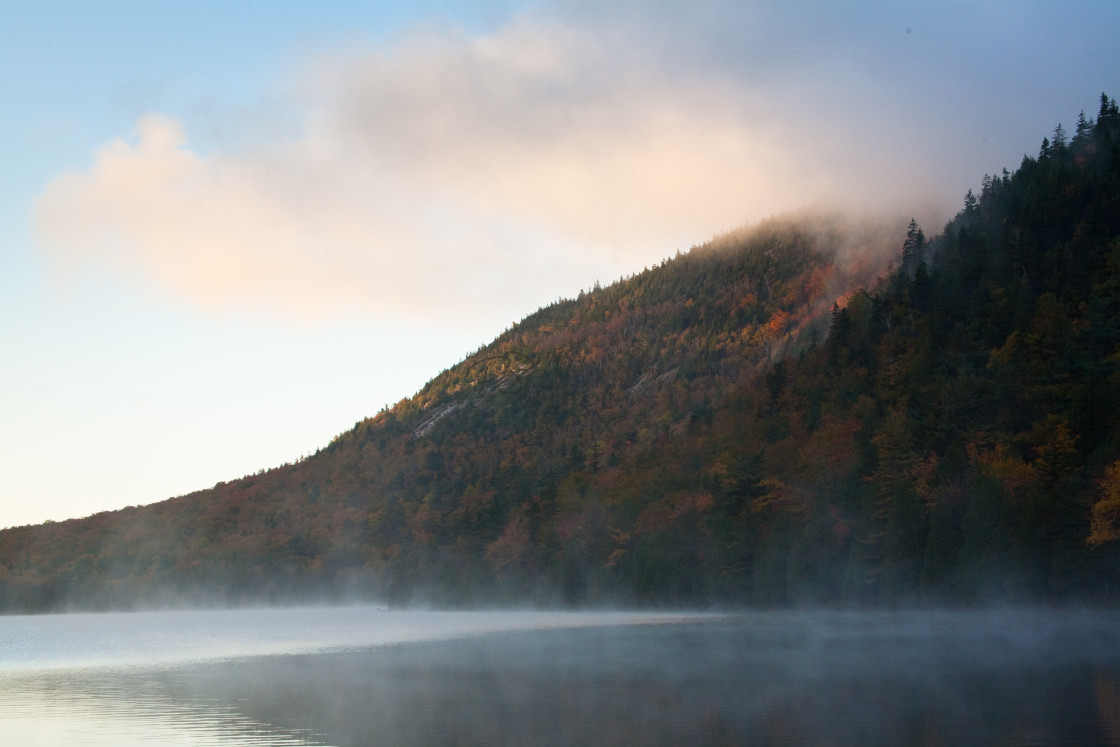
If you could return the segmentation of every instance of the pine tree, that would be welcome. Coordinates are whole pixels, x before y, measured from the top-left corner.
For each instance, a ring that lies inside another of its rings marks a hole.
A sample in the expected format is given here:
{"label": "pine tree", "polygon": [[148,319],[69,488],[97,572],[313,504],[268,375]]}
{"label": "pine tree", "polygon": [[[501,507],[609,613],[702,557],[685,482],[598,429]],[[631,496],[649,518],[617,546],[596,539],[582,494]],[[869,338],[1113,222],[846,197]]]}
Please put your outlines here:
{"label": "pine tree", "polygon": [[1092,136],[1093,128],[1093,121],[1086,118],[1084,110],[1081,110],[1078,119],[1073,140],[1074,144],[1080,144],[1086,141]]}
{"label": "pine tree", "polygon": [[1110,99],[1106,94],[1102,92],[1101,97],[1100,109],[1098,116],[1098,123],[1113,122],[1120,118],[1120,110],[1115,99]]}
{"label": "pine tree", "polygon": [[909,224],[902,250],[902,271],[907,277],[911,276],[923,260],[926,241],[924,233],[913,217]]}
{"label": "pine tree", "polygon": [[1053,155],[1059,155],[1065,152],[1068,146],[1068,138],[1066,132],[1060,123],[1056,127],[1052,134],[1051,150]]}

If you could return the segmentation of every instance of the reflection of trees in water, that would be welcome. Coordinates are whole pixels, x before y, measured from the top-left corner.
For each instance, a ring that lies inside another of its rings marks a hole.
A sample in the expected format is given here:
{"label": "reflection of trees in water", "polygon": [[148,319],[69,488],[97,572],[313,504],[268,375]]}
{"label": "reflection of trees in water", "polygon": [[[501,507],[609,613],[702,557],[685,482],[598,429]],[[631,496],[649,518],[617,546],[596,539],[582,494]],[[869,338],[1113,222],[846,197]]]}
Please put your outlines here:
{"label": "reflection of trees in water", "polygon": [[[1116,634],[1091,626],[1026,625],[1023,616],[985,618],[981,615],[862,613],[821,615],[784,613],[693,624],[505,633],[326,654],[274,656],[144,670],[102,670],[39,676],[49,697],[63,703],[99,700],[126,714],[160,714],[201,734],[226,734],[225,745],[253,735],[268,743],[356,745],[381,744],[973,744],[977,743],[1120,744],[1120,649]],[[96,719],[99,703],[83,711]]]}
{"label": "reflection of trees in water", "polygon": [[1117,679],[1102,672],[1097,674],[1096,681],[1096,689],[1097,701],[1101,724],[1107,737],[1107,743],[1111,745],[1120,745],[1120,687],[1117,683]]}
{"label": "reflection of trees in water", "polygon": [[816,637],[811,631],[759,633],[741,626],[706,625],[508,634],[326,655],[275,657],[197,667],[166,674],[163,688],[180,698],[236,705],[247,717],[290,733],[317,734],[328,743],[344,745],[462,743],[517,744],[719,744],[767,742],[810,744],[1118,743],[1120,654],[1100,663],[1055,648],[985,637],[916,639],[910,635]]}

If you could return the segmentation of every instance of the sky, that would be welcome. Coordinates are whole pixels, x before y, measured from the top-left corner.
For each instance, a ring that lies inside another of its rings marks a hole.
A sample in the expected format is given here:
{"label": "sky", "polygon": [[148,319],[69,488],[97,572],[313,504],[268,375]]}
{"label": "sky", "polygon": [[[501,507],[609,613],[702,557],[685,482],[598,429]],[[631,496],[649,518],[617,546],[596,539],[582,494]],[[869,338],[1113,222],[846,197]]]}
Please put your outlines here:
{"label": "sky", "polygon": [[915,217],[934,235],[987,173],[1013,170],[1060,122],[1070,131],[1081,109],[1094,116],[1102,90],[1118,96],[1120,3],[1022,0],[911,2],[565,0],[261,1],[42,0],[8,4],[0,23],[0,527],[66,519],[181,495],[309,455],[360,420],[400,400],[537,308],[635,272],[728,230],[792,211],[823,210],[898,222]]}

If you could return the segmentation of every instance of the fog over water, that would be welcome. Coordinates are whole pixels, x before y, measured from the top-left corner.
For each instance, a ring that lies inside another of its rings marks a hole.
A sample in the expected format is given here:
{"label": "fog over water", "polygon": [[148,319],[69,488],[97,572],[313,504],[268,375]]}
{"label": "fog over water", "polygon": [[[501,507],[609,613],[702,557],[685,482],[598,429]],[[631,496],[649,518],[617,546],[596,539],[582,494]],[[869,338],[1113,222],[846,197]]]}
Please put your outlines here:
{"label": "fog over water", "polygon": [[288,744],[333,745],[402,744],[687,744],[777,742],[795,744],[1120,744],[1120,612],[1025,609],[993,611],[770,611],[711,614],[604,612],[467,612],[399,611],[355,608],[144,613],[0,618],[0,733],[25,744]]}
{"label": "fog over water", "polygon": [[0,617],[0,631],[5,645],[0,658],[0,672],[103,667],[166,665],[214,660],[229,660],[258,656],[316,653],[403,644],[421,641],[457,639],[488,633],[613,625],[659,624],[706,619],[714,615],[699,613],[529,611],[399,611],[367,606],[189,610],[118,613],[85,613]]}

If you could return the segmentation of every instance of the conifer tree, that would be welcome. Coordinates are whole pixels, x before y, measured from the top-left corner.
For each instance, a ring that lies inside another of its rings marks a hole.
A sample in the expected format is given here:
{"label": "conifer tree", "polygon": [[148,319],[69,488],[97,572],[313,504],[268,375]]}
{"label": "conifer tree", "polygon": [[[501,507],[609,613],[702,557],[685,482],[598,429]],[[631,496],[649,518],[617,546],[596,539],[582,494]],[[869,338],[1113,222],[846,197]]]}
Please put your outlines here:
{"label": "conifer tree", "polygon": [[1091,137],[1093,130],[1093,121],[1086,118],[1084,110],[1081,110],[1078,118],[1073,143],[1080,144],[1086,141]]}
{"label": "conifer tree", "polygon": [[1066,132],[1060,122],[1055,128],[1052,134],[1051,152],[1055,155],[1059,155],[1067,150],[1068,142],[1068,138]]}
{"label": "conifer tree", "polygon": [[924,258],[926,239],[924,233],[912,217],[902,246],[902,272],[908,277],[912,275]]}
{"label": "conifer tree", "polygon": [[1098,123],[1110,122],[1115,122],[1120,116],[1120,110],[1115,99],[1110,99],[1106,94],[1102,92],[1101,97],[1100,109],[1098,116]]}

